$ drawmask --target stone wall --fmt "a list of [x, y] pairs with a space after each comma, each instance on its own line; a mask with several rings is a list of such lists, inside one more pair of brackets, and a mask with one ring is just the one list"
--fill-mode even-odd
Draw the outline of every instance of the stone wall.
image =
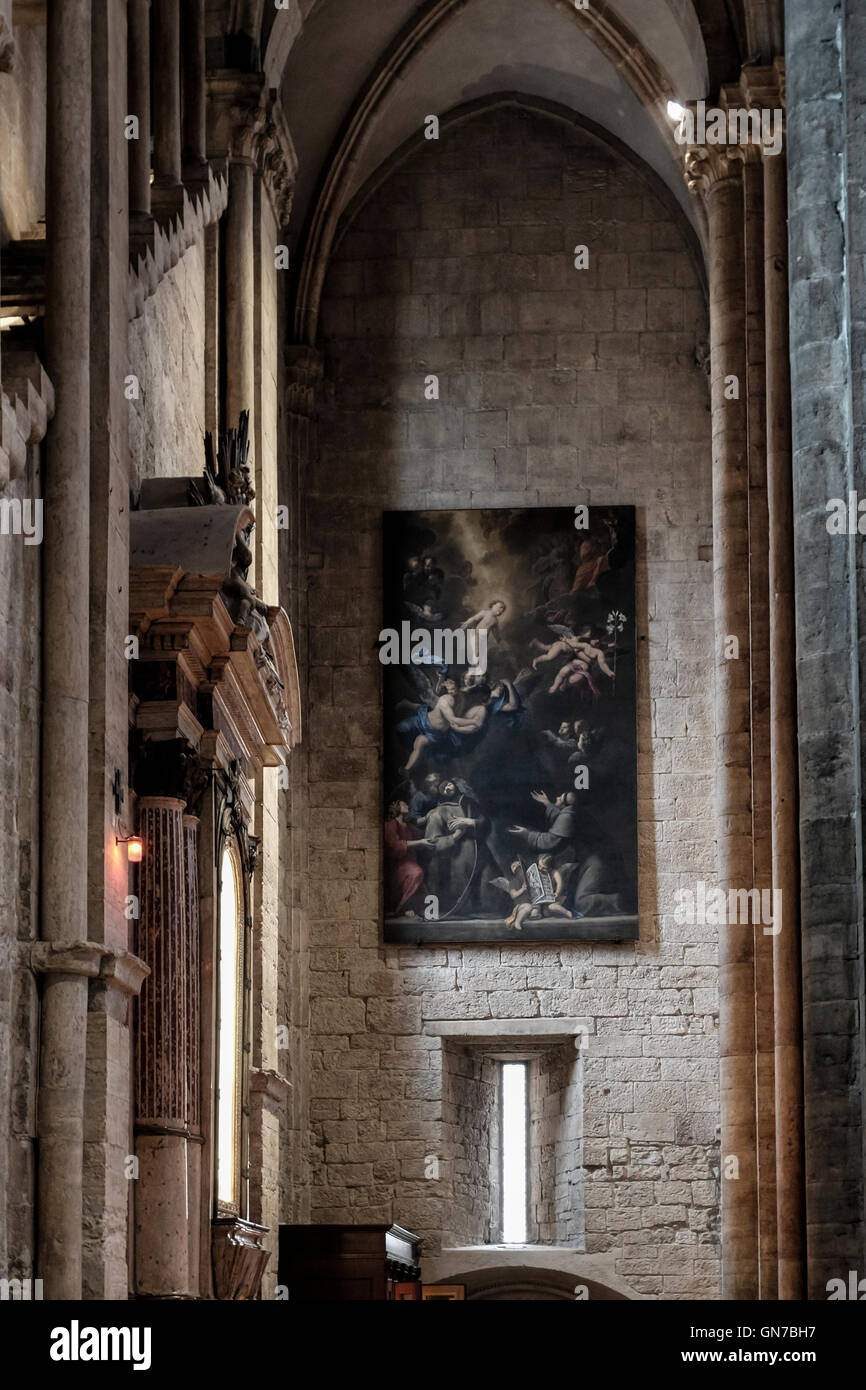
[[414, 1078], [414, 1091], [418, 1097], [436, 1099], [441, 1090], [443, 1106], [442, 1148], [448, 1171], [426, 1179], [450, 1184], [450, 1199], [447, 1208], [451, 1227], [442, 1234], [444, 1243], [457, 1246], [491, 1243], [499, 1239], [501, 1190], [500, 1065], [495, 1059], [475, 1049], [445, 1042], [443, 1046], [443, 1070], [441, 1083], [435, 1073]]
[[[799, 766], [801, 842], [803, 997], [808, 1298], [826, 1299], [828, 1282], [863, 1269], [866, 1198], [863, 1176], [864, 1086], [864, 990], [863, 777], [866, 764], [866, 720], [864, 716], [865, 558], [862, 535], [828, 534], [828, 502], [866, 496], [863, 305], [866, 228], [861, 196], [866, 168], [862, 136], [866, 97], [866, 17], [858, 7], [792, 0], [787, 9], [787, 59], [793, 469], [794, 478]], [[844, 157], [828, 159], [827, 150], [845, 151]]]
[[579, 1037], [556, 1048], [542, 1053], [530, 1066], [529, 1124], [530, 1214], [531, 1236], [534, 1242], [581, 1248], [584, 1244], [586, 1225], [585, 1161], [583, 1145], [584, 1104], [583, 1069]]
[[146, 302], [142, 314], [129, 324], [129, 373], [138, 377], [140, 396], [129, 401], [129, 434], [133, 488], [145, 477], [164, 477], [197, 474], [204, 467], [205, 393], [205, 256], [203, 240], [190, 247]]
[[[309, 653], [306, 665], [306, 811], [298, 850], [300, 907], [310, 945], [311, 1214], [316, 1221], [398, 1221], [423, 1233], [430, 1254], [455, 1225], [442, 1091], [442, 1034], [474, 1036], [566, 1019], [588, 1031], [585, 1074], [586, 1251], [605, 1256], [638, 1293], [671, 1297], [717, 1297], [717, 1075], [715, 930], [674, 923], [674, 891], [714, 872], [711, 661], [710, 436], [706, 383], [695, 353], [706, 332], [704, 303], [688, 237], [650, 179], [587, 133], [539, 114], [504, 107], [444, 129], [390, 175], [346, 228], [330, 268], [321, 312], [325, 368], [317, 465], [302, 479]], [[381, 607], [380, 519], [383, 508], [570, 505], [577, 501], [636, 504], [638, 524], [640, 939], [639, 944], [401, 949], [380, 945], [380, 671], [375, 650]], [[439, 376], [440, 399], [425, 401], [424, 378]], [[573, 266], [578, 243], [590, 248], [589, 270]], [[430, 1154], [440, 1157], [438, 1182], [423, 1175]]]
[[0, 164], [2, 171], [0, 182], [0, 246], [11, 240], [44, 235], [46, 98], [45, 94], [46, 28], [18, 26], [14, 31], [16, 49], [14, 67], [12, 73], [0, 73]]

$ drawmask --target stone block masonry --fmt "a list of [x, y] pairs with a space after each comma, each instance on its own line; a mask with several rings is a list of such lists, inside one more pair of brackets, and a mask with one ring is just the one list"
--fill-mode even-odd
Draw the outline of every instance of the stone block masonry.
[[[715, 861], [712, 746], [712, 573], [705, 556], [711, 515], [709, 393], [695, 351], [706, 335], [705, 305], [687, 233], [661, 193], [617, 154], [577, 128], [522, 109], [502, 108], [477, 115], [410, 156], [368, 200], [346, 230], [330, 268], [322, 309], [324, 368], [317, 460], [302, 482], [310, 626], [306, 738], [309, 813], [300, 835], [301, 908], [310, 939], [310, 1219], [323, 1222], [396, 1220], [422, 1234], [428, 1254], [457, 1236], [482, 1241], [493, 1187], [479, 1157], [490, 1138], [480, 1101], [474, 1131], [464, 1104], [457, 1124], [453, 1079], [440, 1030], [480, 1037], [577, 1018], [587, 1031], [579, 1115], [570, 1116], [569, 1170], [549, 1163], [554, 1128], [538, 1125], [540, 1241], [562, 1240], [604, 1257], [637, 1294], [673, 1298], [717, 1298], [718, 1111], [715, 928], [674, 923], [675, 890], [710, 872]], [[619, 946], [383, 948], [380, 921], [380, 673], [375, 647], [381, 608], [381, 510], [572, 504], [632, 503], [638, 508], [640, 942]], [[552, 1063], [539, 1086], [575, 1105], [580, 1089], [556, 1082]], [[463, 1102], [484, 1089], [481, 1076], [462, 1078]], [[571, 1179], [582, 1185], [582, 1219], [568, 1193]], [[425, 376], [439, 378], [439, 400], [425, 400]], [[589, 248], [589, 269], [573, 267], [578, 243]]]

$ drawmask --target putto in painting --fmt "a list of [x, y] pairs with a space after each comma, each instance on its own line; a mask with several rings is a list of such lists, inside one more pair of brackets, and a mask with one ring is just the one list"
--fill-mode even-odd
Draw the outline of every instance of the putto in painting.
[[623, 940], [637, 937], [635, 614], [635, 528], [633, 507], [580, 507], [385, 513], [384, 522], [384, 621], [378, 644], [383, 667], [385, 768], [384, 875], [385, 941], [397, 942], [576, 940]]

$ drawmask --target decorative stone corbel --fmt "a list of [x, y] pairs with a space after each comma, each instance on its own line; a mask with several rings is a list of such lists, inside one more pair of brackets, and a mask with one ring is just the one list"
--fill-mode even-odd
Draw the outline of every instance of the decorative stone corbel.
[[262, 1241], [269, 1231], [265, 1227], [238, 1217], [217, 1217], [211, 1225], [211, 1243], [216, 1299], [227, 1301], [247, 1301], [255, 1299], [259, 1294], [262, 1278], [271, 1253], [263, 1248]]
[[274, 1070], [253, 1068], [250, 1072], [250, 1091], [253, 1106], [258, 1101], [262, 1108], [275, 1115], [279, 1114], [292, 1089], [291, 1083]]
[[60, 942], [38, 941], [33, 943], [30, 953], [31, 968], [38, 974], [87, 976], [91, 981], [89, 1011], [109, 1014], [126, 1025], [128, 1019], [128, 1005], [130, 999], [139, 995], [143, 983], [150, 973], [150, 969], [144, 961], [129, 951], [112, 949], [108, 944], [89, 941]]

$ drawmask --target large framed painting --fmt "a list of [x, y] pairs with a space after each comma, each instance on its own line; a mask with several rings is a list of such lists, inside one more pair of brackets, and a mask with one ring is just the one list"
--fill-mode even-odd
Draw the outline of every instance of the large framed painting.
[[635, 520], [631, 506], [391, 512], [384, 514], [383, 623], [378, 642], [383, 671], [384, 758], [383, 937], [390, 942], [421, 944], [633, 939], [638, 935], [635, 629]]

